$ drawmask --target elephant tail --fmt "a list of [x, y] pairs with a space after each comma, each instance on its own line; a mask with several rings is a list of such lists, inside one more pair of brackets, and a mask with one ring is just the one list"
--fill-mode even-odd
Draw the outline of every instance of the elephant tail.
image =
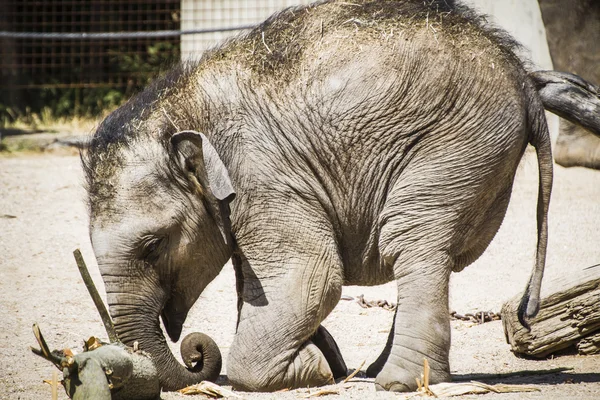
[[545, 266], [548, 236], [548, 212], [553, 180], [553, 163], [550, 136], [541, 99], [534, 87], [531, 87], [529, 99], [528, 121], [529, 127], [529, 143], [535, 148], [537, 156], [539, 176], [537, 210], [537, 244], [535, 262], [530, 278], [518, 309], [518, 319], [525, 328], [530, 329], [527, 320], [536, 316], [540, 308], [541, 286]]

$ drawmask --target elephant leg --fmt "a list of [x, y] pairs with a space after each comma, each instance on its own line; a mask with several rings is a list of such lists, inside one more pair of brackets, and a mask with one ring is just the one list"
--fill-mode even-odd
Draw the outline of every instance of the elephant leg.
[[[511, 180], [507, 177], [505, 182], [497, 180], [493, 189], [484, 191], [480, 198], [455, 196], [456, 203], [448, 201], [433, 212], [422, 208], [424, 204], [442, 204], [447, 197], [428, 188], [418, 193], [414, 192], [416, 185], [405, 185], [402, 191], [412, 190], [403, 195], [400, 191], [394, 192], [382, 214], [382, 218], [386, 223], [381, 230], [379, 247], [382, 262], [392, 265], [397, 286], [397, 306], [392, 328], [383, 353], [366, 371], [370, 377], [376, 376], [376, 388], [393, 391], [410, 391], [416, 388], [416, 378], [420, 378], [423, 368], [423, 359], [427, 359], [431, 369], [430, 383], [450, 381], [449, 353], [450, 345], [450, 327], [448, 297], [449, 276], [452, 270], [460, 270], [478, 258], [492, 239], [500, 226], [510, 198]], [[478, 213], [463, 213], [461, 207], [471, 210], [477, 207]]]
[[321, 324], [317, 330], [310, 339], [319, 349], [323, 354], [329, 365], [333, 374], [334, 379], [341, 378], [347, 376], [348, 369], [337, 344], [329, 332]]
[[274, 391], [288, 388], [313, 387], [333, 383], [335, 375], [345, 374], [345, 367], [335, 343], [320, 324], [333, 309], [339, 300], [343, 281], [342, 264], [333, 239], [327, 236], [330, 231], [322, 229], [324, 225], [308, 218], [301, 218], [301, 227], [295, 227], [287, 221], [279, 226], [280, 232], [276, 237], [271, 230], [269, 237], [257, 237], [262, 234], [257, 231], [252, 235], [250, 244], [246, 244], [242, 234], [238, 243], [241, 251], [242, 270], [244, 278], [243, 299], [237, 332], [231, 347], [227, 364], [229, 380], [236, 389], [250, 391]]
[[[449, 355], [450, 343], [450, 325], [448, 301], [449, 277], [455, 262], [450, 254], [460, 253], [469, 242], [468, 236], [477, 236], [478, 232], [471, 232], [475, 218], [482, 214], [463, 212], [484, 205], [486, 211], [494, 196], [485, 196], [487, 204], [477, 204], [478, 188], [472, 183], [467, 191], [460, 187], [469, 183], [451, 175], [446, 171], [437, 172], [414, 170], [405, 172], [405, 179], [398, 180], [390, 192], [379, 218], [381, 222], [378, 246], [381, 263], [392, 269], [397, 286], [397, 304], [392, 329], [383, 353], [368, 369], [368, 374], [376, 377], [375, 383], [378, 390], [401, 391], [411, 391], [417, 387], [415, 378], [420, 378], [423, 368], [423, 359], [427, 359], [430, 366], [430, 383], [450, 381]], [[470, 230], [455, 234], [457, 227], [466, 226]]]
[[427, 359], [431, 368], [430, 377], [430, 384], [448, 381], [451, 379], [449, 363], [450, 335], [450, 324], [448, 314], [448, 289], [450, 269], [448, 256], [442, 252], [428, 252], [419, 257], [398, 257], [394, 266], [397, 276], [398, 300], [393, 330], [393, 343], [387, 361], [375, 379], [377, 390], [402, 391], [411, 391], [416, 389], [416, 378], [420, 378], [423, 368], [423, 360]]
[[556, 163], [564, 167], [580, 166], [589, 168], [600, 169], [600, 137], [596, 136], [588, 131], [567, 121], [560, 120], [560, 131], [554, 151], [554, 156]]

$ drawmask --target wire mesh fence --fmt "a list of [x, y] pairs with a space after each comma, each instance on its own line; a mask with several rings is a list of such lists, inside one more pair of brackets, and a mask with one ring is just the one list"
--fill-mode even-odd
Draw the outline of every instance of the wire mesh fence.
[[274, 12], [291, 5], [308, 2], [299, 0], [25, 0], [0, 0], [0, 111], [5, 114], [21, 110], [37, 111], [48, 106], [57, 114], [90, 113], [117, 104], [145, 85], [155, 76], [182, 58], [186, 60], [199, 58], [204, 50], [215, 45], [225, 38], [257, 24]]
[[[261, 22], [273, 13], [290, 6], [309, 3], [306, 0], [223, 0], [181, 0], [181, 28], [185, 31], [202, 28], [204, 29], [241, 26], [252, 26]], [[214, 46], [231, 35], [231, 32], [221, 32], [217, 31], [212, 33], [184, 35], [181, 39], [181, 55], [183, 59], [190, 60], [198, 58], [202, 51]]]

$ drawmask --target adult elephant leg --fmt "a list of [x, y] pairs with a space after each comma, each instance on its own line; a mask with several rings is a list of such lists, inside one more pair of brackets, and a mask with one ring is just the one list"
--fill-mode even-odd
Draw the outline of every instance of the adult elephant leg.
[[[600, 85], [600, 3], [592, 0], [573, 0], [569, 2], [569, 7], [565, 7], [564, 0], [539, 0], [540, 9], [546, 30], [546, 35], [550, 52], [555, 70], [573, 73], [596, 85]], [[588, 131], [565, 120], [561, 119], [558, 139], [553, 150], [555, 160], [559, 165], [567, 167], [578, 166], [600, 169], [600, 138]]]
[[[243, 299], [237, 331], [228, 358], [228, 378], [235, 389], [250, 391], [274, 391], [287, 388], [312, 387], [332, 383], [334, 375], [326, 357], [312, 339], [319, 328], [321, 322], [331, 311], [339, 301], [343, 280], [342, 267], [331, 232], [326, 223], [309, 217], [306, 210], [302, 218], [283, 216], [285, 223], [275, 222], [272, 214], [270, 222], [279, 229], [275, 232], [269, 229], [249, 229], [251, 236], [242, 231], [237, 235], [243, 278]], [[328, 339], [322, 330], [316, 335], [318, 339]], [[333, 348], [330, 343], [323, 347], [327, 352]], [[298, 225], [289, 222], [294, 220]]]
[[347, 367], [340, 350], [331, 334], [321, 325], [310, 339], [319, 349], [323, 354], [329, 365], [333, 374], [334, 379], [336, 379], [347, 376]]
[[554, 156], [556, 163], [564, 167], [581, 166], [596, 169], [600, 169], [600, 137], [594, 135], [588, 131], [569, 122], [570, 121], [560, 120], [560, 131], [554, 152]]

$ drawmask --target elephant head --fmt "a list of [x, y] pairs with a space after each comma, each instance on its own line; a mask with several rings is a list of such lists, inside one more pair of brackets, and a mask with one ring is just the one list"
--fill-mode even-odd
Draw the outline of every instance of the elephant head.
[[[109, 307], [120, 341], [131, 346], [136, 341], [140, 349], [149, 353], [156, 365], [163, 390], [174, 390], [205, 380], [216, 380], [221, 370], [221, 355], [215, 343], [205, 335], [197, 335], [182, 344], [182, 355], [188, 369], [179, 364], [169, 349], [159, 324], [159, 315], [170, 338], [177, 342], [188, 312], [208, 283], [216, 277], [232, 253], [229, 222], [229, 203], [235, 196], [226, 168], [215, 150], [203, 134], [192, 131], [179, 132], [162, 140], [152, 140], [147, 137], [123, 140], [119, 135], [108, 134], [112, 124], [107, 123], [100, 126], [83, 161], [87, 177], [90, 212], [90, 236], [101, 274], [105, 283]], [[199, 361], [194, 368], [192, 361]]]

